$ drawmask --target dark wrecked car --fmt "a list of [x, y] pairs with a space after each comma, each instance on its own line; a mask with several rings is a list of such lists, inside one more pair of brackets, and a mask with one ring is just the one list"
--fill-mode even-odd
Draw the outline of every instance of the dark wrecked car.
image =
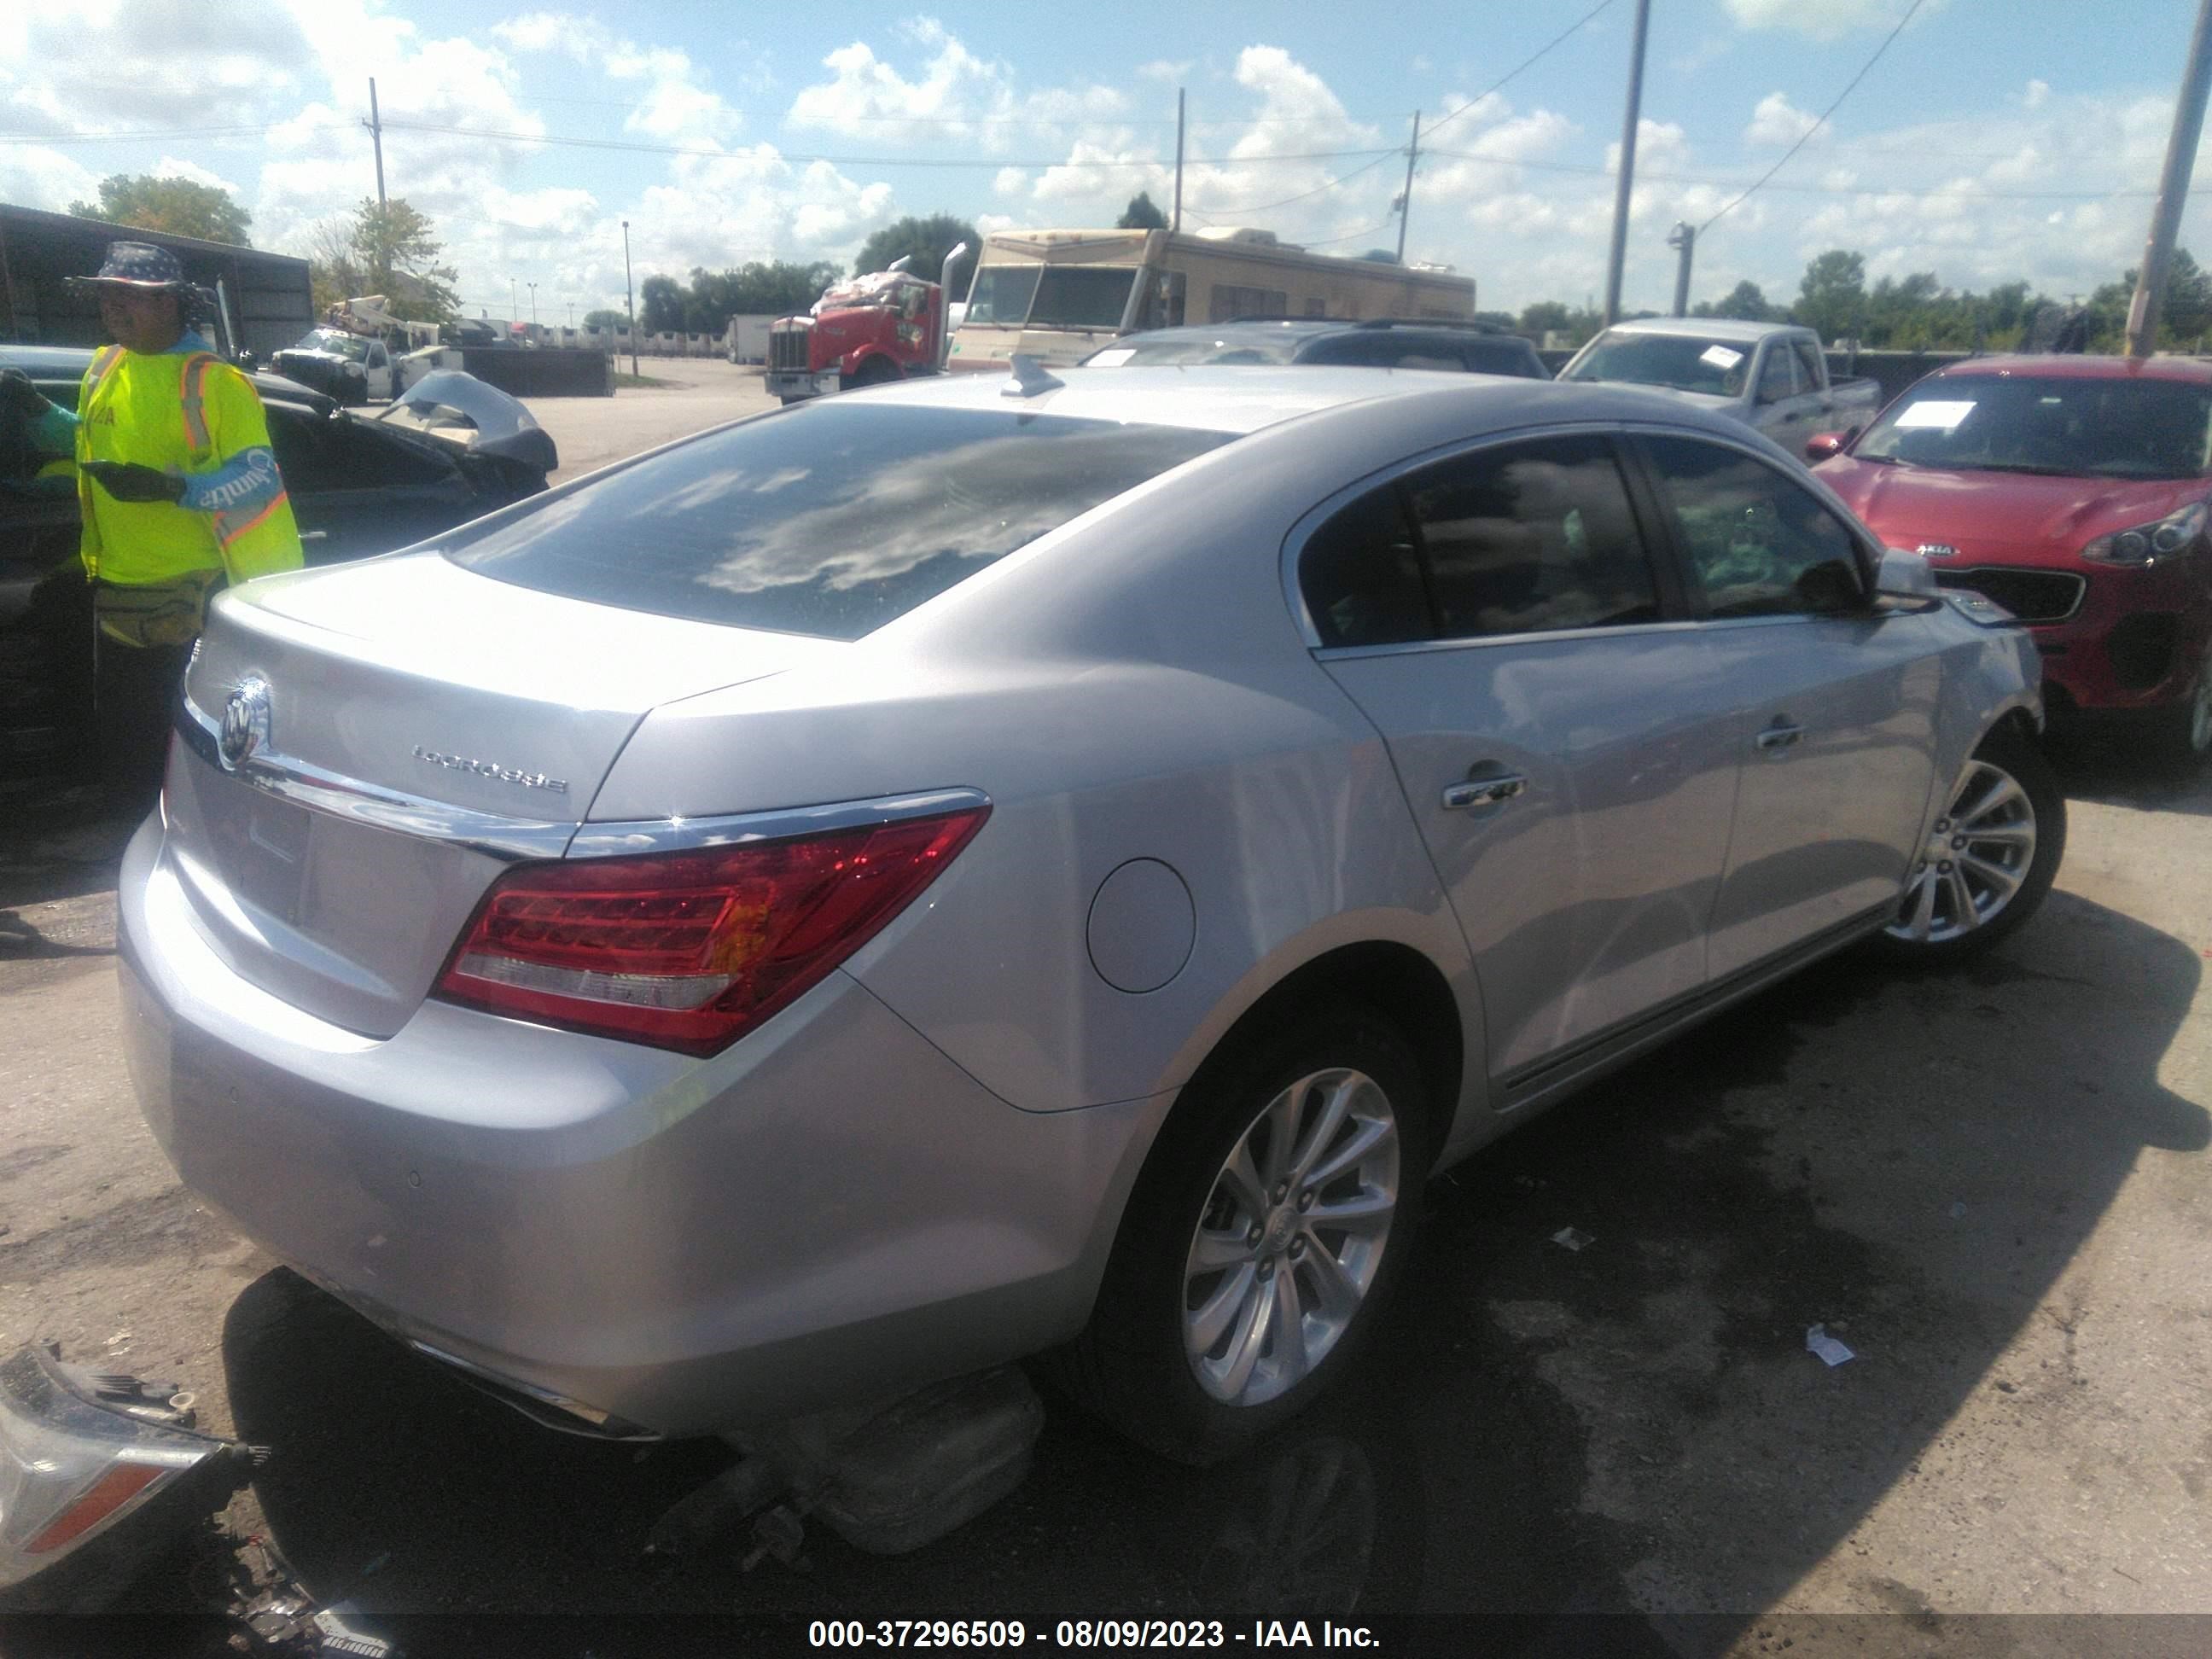
[[[462, 372], [444, 370], [425, 377], [372, 416], [344, 411], [331, 399], [273, 374], [252, 376], [267, 411], [271, 440], [312, 567], [351, 560], [408, 545], [543, 490], [558, 460], [555, 442], [517, 400]], [[20, 429], [0, 420], [0, 778], [70, 773], [90, 765], [91, 594], [77, 557], [80, 509], [68, 469], [44, 466]], [[21, 368], [48, 398], [70, 407], [92, 353], [84, 349], [0, 345], [0, 368]]]

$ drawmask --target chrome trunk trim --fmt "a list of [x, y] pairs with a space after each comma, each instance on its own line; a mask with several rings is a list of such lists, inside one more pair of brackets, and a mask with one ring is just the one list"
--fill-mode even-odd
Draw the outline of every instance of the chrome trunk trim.
[[180, 740], [204, 763], [252, 787], [310, 809], [381, 830], [456, 844], [512, 861], [560, 858], [578, 829], [574, 823], [521, 819], [472, 810], [353, 780], [279, 751], [258, 748], [234, 766], [225, 764], [221, 753], [221, 726], [186, 698], [173, 726]]

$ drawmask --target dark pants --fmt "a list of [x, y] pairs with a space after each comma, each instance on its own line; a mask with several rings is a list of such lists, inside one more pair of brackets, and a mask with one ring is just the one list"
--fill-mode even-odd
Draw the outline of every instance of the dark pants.
[[95, 630], [94, 717], [103, 783], [115, 805], [152, 807], [161, 784], [168, 739], [191, 642], [139, 647], [125, 644]]

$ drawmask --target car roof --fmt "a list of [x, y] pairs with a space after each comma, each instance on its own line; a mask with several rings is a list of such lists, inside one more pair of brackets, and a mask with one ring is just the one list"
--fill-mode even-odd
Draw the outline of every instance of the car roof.
[[1748, 434], [1741, 422], [1699, 410], [1668, 394], [1611, 382], [1562, 382], [1482, 374], [1326, 365], [1197, 365], [1052, 369], [1059, 385], [1020, 399], [1006, 394], [1009, 375], [970, 371], [906, 381], [856, 394], [872, 401], [939, 407], [1003, 410], [1247, 434], [1305, 416], [1322, 416], [1361, 405], [1431, 399], [1444, 442], [1451, 433], [1572, 422], [1659, 423], [1706, 430], [1740, 442]]
[[[81, 379], [94, 355], [93, 349], [30, 345], [0, 343], [0, 368], [18, 368], [33, 378], [51, 380]], [[247, 375], [262, 398], [320, 407], [332, 404], [325, 395], [281, 376], [256, 371]]]
[[1937, 373], [1944, 379], [2031, 374], [2041, 378], [2091, 380], [2156, 380], [2204, 384], [2212, 383], [2212, 363], [2201, 359], [2163, 356], [2138, 360], [2123, 356], [2065, 354], [2034, 355], [2017, 354], [1974, 358], [1948, 365]]
[[1753, 343], [1783, 331], [1796, 331], [1794, 325], [1722, 319], [1651, 318], [1624, 320], [1610, 325], [1610, 331], [1688, 337], [1720, 342]]

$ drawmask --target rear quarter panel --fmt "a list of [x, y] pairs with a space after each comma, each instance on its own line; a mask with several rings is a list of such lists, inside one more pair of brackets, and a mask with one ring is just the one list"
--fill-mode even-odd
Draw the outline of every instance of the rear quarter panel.
[[[1468, 1054], [1484, 1052], [1480, 1001], [1466, 949], [1376, 731], [1310, 659], [1279, 586], [1282, 537], [1309, 507], [1395, 452], [1387, 430], [1371, 462], [1340, 447], [1327, 456], [1269, 434], [1240, 441], [1056, 531], [854, 647], [836, 663], [665, 707], [647, 718], [590, 809], [594, 821], [733, 812], [951, 787], [980, 788], [995, 803], [991, 823], [920, 902], [853, 959], [852, 974], [994, 1092], [1024, 1110], [1052, 1111], [1151, 1096], [1181, 1085], [1238, 1016], [1292, 970], [1334, 946], [1378, 939], [1405, 944], [1436, 964], [1460, 1006]], [[1091, 960], [1088, 920], [1102, 883], [1130, 859], [1155, 859], [1176, 870], [1192, 901], [1188, 959], [1167, 984], [1136, 994], [1110, 987]]]

